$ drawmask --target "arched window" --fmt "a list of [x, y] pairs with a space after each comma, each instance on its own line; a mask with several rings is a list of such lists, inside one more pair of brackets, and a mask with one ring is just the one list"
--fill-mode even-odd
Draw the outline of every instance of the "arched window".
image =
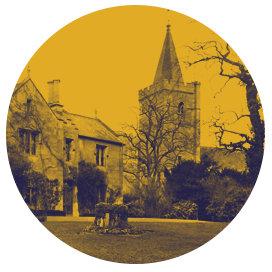
[[178, 112], [179, 114], [183, 114], [184, 112], [184, 103], [182, 102], [180, 102], [178, 108]]

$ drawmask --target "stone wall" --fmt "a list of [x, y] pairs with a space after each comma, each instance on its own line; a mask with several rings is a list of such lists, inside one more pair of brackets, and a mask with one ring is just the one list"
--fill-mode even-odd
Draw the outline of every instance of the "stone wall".
[[[37, 132], [36, 145], [36, 154], [25, 154], [33, 163], [33, 170], [43, 173], [48, 179], [58, 179], [62, 190], [63, 184], [62, 147], [63, 149], [63, 131], [56, 117], [52, 111], [48, 106], [46, 102], [33, 83], [29, 78], [24, 84], [14, 91], [10, 104], [10, 109], [8, 114], [7, 127], [7, 140], [11, 138], [15, 145], [20, 142], [19, 131], [23, 129], [25, 130]], [[56, 210], [63, 210], [63, 201], [62, 197], [60, 202], [56, 208]]]
[[120, 145], [108, 142], [82, 137], [80, 135], [79, 139], [80, 157], [81, 160], [85, 160], [87, 162], [96, 163], [96, 145], [100, 145], [105, 146], [105, 151], [104, 155], [105, 161], [105, 166], [98, 166], [100, 170], [107, 172], [107, 179], [108, 187], [115, 189], [119, 188], [122, 189], [123, 185], [123, 160], [122, 162], [123, 147]]

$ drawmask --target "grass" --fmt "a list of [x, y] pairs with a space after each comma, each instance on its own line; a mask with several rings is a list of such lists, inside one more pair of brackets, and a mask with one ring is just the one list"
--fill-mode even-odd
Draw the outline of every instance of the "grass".
[[86, 222], [44, 222], [43, 225], [58, 238], [70, 246], [88, 255], [112, 262], [137, 264], [138, 263], [149, 263], [162, 261], [177, 257], [187, 253], [201, 246], [213, 238], [227, 226], [227, 223], [207, 223], [203, 222], [187, 223], [170, 223], [166, 222], [160, 223], [129, 223], [133, 226], [146, 230], [151, 230], [139, 235], [123, 235], [101, 234], [93, 234], [81, 235], [75, 234], [90, 223]]

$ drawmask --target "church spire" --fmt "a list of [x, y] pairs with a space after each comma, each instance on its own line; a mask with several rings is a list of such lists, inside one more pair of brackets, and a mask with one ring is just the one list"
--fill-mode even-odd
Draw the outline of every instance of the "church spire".
[[170, 81], [171, 79], [176, 82], [178, 81], [183, 83], [183, 79], [179, 63], [175, 49], [170, 29], [170, 24], [168, 23], [167, 27], [167, 31], [161, 54], [158, 65], [153, 85], [154, 84], [159, 81], [163, 79], [167, 79]]

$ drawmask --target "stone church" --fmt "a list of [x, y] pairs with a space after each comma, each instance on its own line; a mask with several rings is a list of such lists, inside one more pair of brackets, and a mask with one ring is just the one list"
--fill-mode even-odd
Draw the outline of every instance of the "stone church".
[[[54, 80], [48, 83], [48, 101], [45, 100], [29, 76], [20, 83], [17, 84], [13, 93], [10, 104], [7, 121], [7, 141], [23, 146], [23, 152], [31, 161], [33, 166], [33, 170], [43, 173], [48, 179], [57, 179], [60, 183], [62, 194], [60, 202], [55, 209], [66, 212], [66, 215], [79, 216], [77, 196], [77, 187], [75, 183], [66, 177], [71, 177], [71, 169], [77, 169], [79, 162], [83, 160], [87, 162], [96, 163], [99, 169], [107, 172], [107, 186], [114, 190], [118, 189], [122, 190], [123, 186], [123, 145], [113, 131], [99, 119], [79, 115], [65, 111], [63, 106], [60, 102], [60, 80]], [[100, 201], [105, 201], [106, 196], [101, 194]], [[118, 202], [122, 202], [121, 196]], [[29, 204], [31, 207], [31, 196]], [[99, 193], [101, 188], [97, 188]]]
[[[170, 152], [163, 159], [166, 163], [163, 165], [170, 168], [182, 160], [189, 160], [200, 161], [200, 82], [185, 83], [183, 77], [170, 29], [170, 25], [167, 25], [166, 35], [156, 71], [154, 80], [152, 85], [139, 91], [139, 103], [140, 107], [139, 126], [143, 134], [146, 134], [151, 126], [156, 128], [160, 125], [161, 127], [160, 132], [162, 136], [157, 138], [157, 142], [162, 140], [162, 144], [158, 147], [165, 153]], [[164, 121], [157, 116], [164, 116]]]

